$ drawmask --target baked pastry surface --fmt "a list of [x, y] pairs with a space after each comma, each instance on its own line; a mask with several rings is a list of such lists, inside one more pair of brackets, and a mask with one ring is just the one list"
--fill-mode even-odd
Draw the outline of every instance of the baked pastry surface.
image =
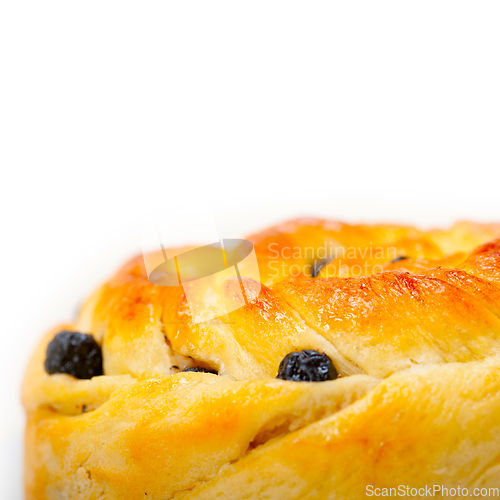
[[[476, 488], [500, 487], [500, 224], [459, 223], [447, 230], [420, 231], [412, 227], [389, 225], [352, 225], [316, 219], [298, 219], [250, 236], [259, 262], [261, 289], [255, 301], [212, 321], [194, 324], [181, 287], [158, 287], [148, 282], [142, 256], [131, 260], [87, 300], [74, 324], [58, 326], [41, 340], [27, 368], [23, 388], [23, 400], [28, 418], [25, 443], [26, 499], [283, 499], [365, 498], [368, 485], [374, 488], [442, 486]], [[90, 333], [102, 348], [104, 374], [84, 381], [62, 373], [48, 375], [43, 368], [48, 344], [61, 329]], [[321, 351], [331, 357], [341, 378], [325, 382], [294, 382], [276, 379], [279, 364], [287, 354], [305, 349]], [[219, 375], [181, 371], [191, 366], [215, 370]], [[231, 294], [235, 283], [228, 280], [226, 291]], [[256, 284], [248, 278], [244, 286], [250, 289]]]

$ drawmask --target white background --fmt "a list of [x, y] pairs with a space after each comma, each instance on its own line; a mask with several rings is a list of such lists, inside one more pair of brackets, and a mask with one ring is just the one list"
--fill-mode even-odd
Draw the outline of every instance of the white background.
[[87, 293], [138, 248], [143, 214], [174, 204], [208, 201], [222, 207], [233, 232], [242, 234], [293, 215], [324, 215], [345, 220], [389, 220], [439, 226], [460, 218], [500, 221], [500, 3], [484, 1], [355, 2], [233, 1], [178, 2], [38, 1], [6, 0], [0, 4], [0, 82], [1, 251], [0, 438], [0, 497], [13, 500], [21, 497], [21, 435], [24, 422], [19, 402], [20, 375], [37, 338], [54, 323], [67, 320]]

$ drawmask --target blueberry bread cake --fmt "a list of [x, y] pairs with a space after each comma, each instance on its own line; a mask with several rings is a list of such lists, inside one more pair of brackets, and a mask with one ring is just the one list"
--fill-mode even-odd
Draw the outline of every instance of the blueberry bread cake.
[[[259, 264], [260, 276], [242, 280], [249, 291], [260, 280], [257, 298], [226, 315], [207, 322], [193, 322], [182, 287], [160, 287], [149, 282], [142, 256], [132, 259], [86, 301], [74, 323], [60, 325], [41, 339], [27, 368], [23, 385], [23, 401], [27, 415], [25, 442], [25, 484], [27, 500], [202, 499], [365, 499], [368, 489], [436, 485], [447, 487], [481, 488], [500, 487], [500, 225], [461, 222], [446, 230], [421, 231], [412, 227], [389, 225], [352, 225], [319, 219], [298, 219], [250, 236]], [[229, 295], [236, 283], [228, 281], [226, 290]]]

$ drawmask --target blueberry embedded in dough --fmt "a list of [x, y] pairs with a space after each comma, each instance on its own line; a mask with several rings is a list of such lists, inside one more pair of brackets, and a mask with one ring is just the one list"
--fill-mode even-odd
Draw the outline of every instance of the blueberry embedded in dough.
[[337, 371], [330, 357], [323, 353], [313, 350], [303, 350], [299, 352], [294, 352], [287, 354], [280, 364], [277, 378], [285, 380], [311, 382], [333, 380], [338, 377]]
[[48, 374], [63, 373], [71, 375], [79, 379], [88, 379], [103, 374], [102, 357], [101, 349], [95, 340], [92, 335], [69, 331], [60, 331], [49, 344], [46, 351], [45, 370]]
[[316, 278], [320, 273], [322, 268], [332, 260], [330, 259], [325, 259], [321, 260], [317, 260], [313, 262], [312, 267], [312, 271], [311, 276], [312, 278]]
[[218, 372], [214, 370], [200, 367], [190, 367], [183, 369], [182, 372], [195, 372], [208, 373], [216, 375], [218, 375]]
[[397, 257], [390, 261], [392, 262], [389, 263], [393, 264], [403, 260], [409, 260], [410, 258], [410, 257], [403, 255]]

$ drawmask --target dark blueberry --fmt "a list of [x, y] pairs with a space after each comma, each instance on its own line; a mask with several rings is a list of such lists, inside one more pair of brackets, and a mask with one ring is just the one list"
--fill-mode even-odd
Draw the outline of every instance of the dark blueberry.
[[103, 374], [102, 359], [102, 353], [100, 347], [91, 335], [77, 332], [67, 331], [60, 331], [48, 345], [46, 353], [45, 368], [46, 372], [50, 374], [59, 373], [66, 373], [80, 379], [88, 379]]
[[184, 369], [183, 368], [182, 372], [194, 372], [209, 373], [213, 374], [218, 375], [218, 372], [214, 370], [205, 368], [197, 367], [189, 367]]
[[312, 266], [312, 270], [311, 277], [316, 278], [319, 274], [321, 270], [325, 265], [329, 263], [331, 259], [325, 259], [323, 260], [317, 260], [313, 262]]
[[407, 260], [411, 258], [407, 256], [400, 256], [398, 257], [397, 257], [390, 262], [392, 263], [396, 263], [403, 260]]
[[277, 378], [285, 380], [311, 382], [333, 380], [337, 378], [338, 374], [332, 361], [326, 354], [313, 350], [303, 350], [299, 352], [294, 352], [287, 354], [280, 364]]

